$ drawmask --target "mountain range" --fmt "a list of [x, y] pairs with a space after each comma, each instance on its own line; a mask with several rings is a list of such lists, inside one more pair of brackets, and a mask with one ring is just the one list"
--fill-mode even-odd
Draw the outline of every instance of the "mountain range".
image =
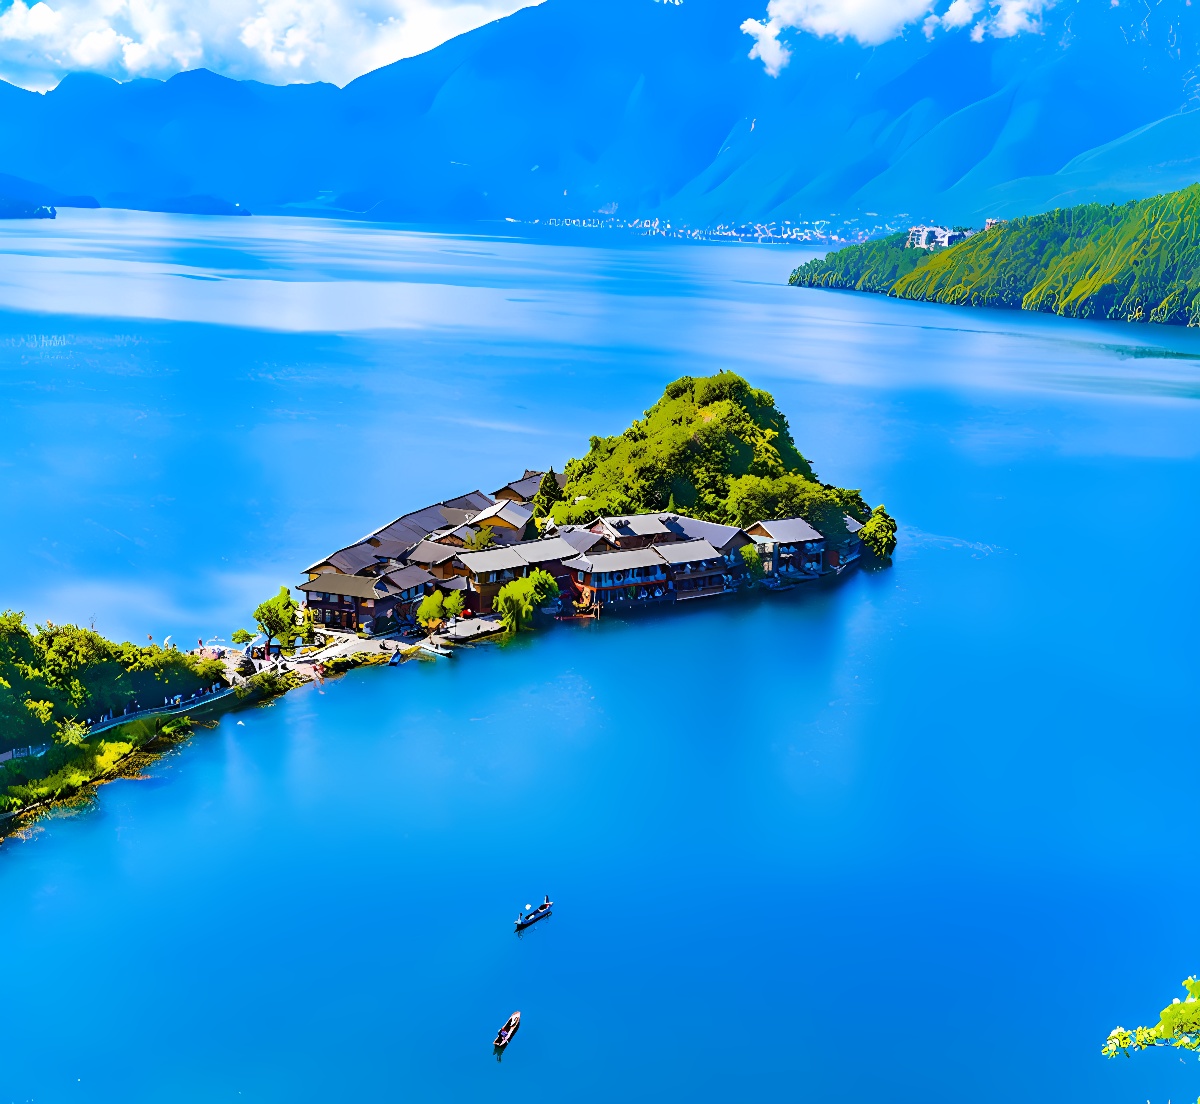
[[27, 200], [66, 206], [63, 196], [114, 206], [167, 210], [321, 213], [427, 223], [505, 218], [662, 217], [697, 226], [729, 221], [906, 218], [979, 224], [985, 216], [1015, 216], [1086, 201], [1119, 201], [1182, 187], [1200, 178], [1200, 14], [1187, 0], [1130, 6], [1127, 0], [1064, 0], [1046, 14], [1041, 32], [975, 41], [964, 31], [911, 29], [877, 47], [793, 32], [790, 64], [773, 78], [748, 53], [752, 42], [740, 29], [755, 0], [548, 0], [338, 87], [328, 84], [273, 86], [195, 70], [167, 79], [118, 82], [92, 74], [72, 74], [44, 95], [0, 82], [0, 169]]

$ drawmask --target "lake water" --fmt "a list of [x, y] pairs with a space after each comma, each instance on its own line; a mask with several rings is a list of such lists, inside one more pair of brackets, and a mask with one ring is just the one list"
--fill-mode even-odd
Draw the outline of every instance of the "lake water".
[[[1200, 1093], [1200, 1063], [1171, 1051], [1108, 1063], [1098, 1050], [1113, 1025], [1150, 1021], [1200, 964], [1189, 924], [1199, 902], [1185, 828], [1200, 757], [1195, 706], [1200, 402], [1200, 336], [1183, 331], [942, 308], [782, 286], [801, 254], [777, 248], [684, 246], [595, 236], [537, 243], [320, 222], [63, 211], [55, 224], [0, 224], [0, 447], [5, 605], [135, 639], [227, 636], [266, 592], [301, 579], [301, 567], [408, 509], [580, 454], [589, 434], [620, 430], [676, 376], [732, 368], [772, 391], [821, 477], [885, 502], [902, 524], [894, 566], [770, 600], [727, 601], [640, 621], [564, 626], [445, 660], [363, 672], [227, 718], [137, 780], [104, 786], [92, 807], [0, 845], [0, 988], [9, 1011], [0, 1050], [0, 1102], [418, 1101], [842, 1101], [1167, 1103]], [[511, 918], [547, 891], [560, 903], [553, 918], [517, 940]], [[524, 1027], [498, 1066], [489, 1039], [517, 1007]]]

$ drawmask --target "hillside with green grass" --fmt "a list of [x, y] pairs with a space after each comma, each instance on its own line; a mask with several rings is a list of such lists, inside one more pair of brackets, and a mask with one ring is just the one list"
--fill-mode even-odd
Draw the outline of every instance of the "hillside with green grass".
[[[850, 288], [929, 302], [1043, 311], [1071, 317], [1200, 326], [1200, 184], [1181, 191], [1119, 205], [1090, 204], [1012, 220], [945, 250], [905, 249], [899, 236], [842, 250], [796, 268], [789, 282], [795, 286]], [[898, 259], [896, 254], [914, 254], [912, 260]]]
[[[677, 510], [698, 518], [745, 526], [762, 519], [801, 515], [834, 542], [847, 537], [843, 514], [870, 523], [873, 513], [857, 489], [838, 488], [819, 482], [811, 464], [796, 447], [786, 417], [777, 409], [772, 394], [753, 387], [736, 373], [725, 371], [710, 377], [683, 377], [668, 385], [662, 397], [623, 433], [609, 437], [592, 437], [587, 455], [567, 462], [562, 498], [550, 507], [550, 515], [556, 522], [585, 523], [599, 515]], [[871, 530], [887, 534], [879, 550], [887, 556], [894, 545], [893, 531], [878, 519]], [[880, 508], [876, 512], [881, 520], [887, 514]]]

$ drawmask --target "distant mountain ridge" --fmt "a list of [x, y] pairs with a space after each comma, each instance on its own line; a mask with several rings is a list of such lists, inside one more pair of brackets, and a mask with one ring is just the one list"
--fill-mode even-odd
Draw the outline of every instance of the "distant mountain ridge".
[[875, 292], [901, 298], [959, 305], [1034, 310], [1071, 317], [1200, 326], [1200, 184], [1186, 190], [1119, 205], [1089, 204], [1011, 220], [941, 251], [905, 247], [903, 236], [851, 246], [798, 267], [788, 281], [795, 286], [837, 288]]
[[419, 222], [592, 216], [667, 217], [697, 225], [752, 219], [868, 218], [902, 213], [949, 222], [1023, 213], [1093, 199], [1122, 200], [1182, 186], [1200, 177], [1200, 125], [1195, 78], [1200, 66], [1200, 7], [1173, 0], [1134, 13], [1107, 0], [1068, 0], [1047, 12], [1045, 33], [973, 42], [966, 33], [938, 31], [930, 40], [917, 28], [876, 48], [794, 33], [791, 64], [774, 80], [747, 54], [751, 43], [738, 26], [757, 11], [743, 0], [691, 0], [679, 5], [643, 0], [550, 0], [364, 76], [341, 89], [325, 84], [276, 87], [194, 71], [162, 81], [139, 79], [121, 85], [96, 75], [73, 74], [45, 96], [0, 83], [0, 170], [58, 193], [93, 196], [106, 205], [152, 206], [167, 197], [199, 197], [260, 212], [320, 212]]

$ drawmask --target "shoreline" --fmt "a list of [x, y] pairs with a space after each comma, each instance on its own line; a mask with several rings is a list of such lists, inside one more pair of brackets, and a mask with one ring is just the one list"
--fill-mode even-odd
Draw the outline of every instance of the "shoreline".
[[[82, 807], [94, 800], [101, 786], [122, 779], [139, 779], [142, 771], [169, 753], [186, 745], [199, 729], [216, 729], [222, 716], [244, 709], [268, 707], [294, 690], [340, 678], [363, 668], [389, 665], [396, 652], [402, 653], [401, 666], [412, 660], [431, 661], [483, 644], [502, 644], [524, 634], [506, 630], [457, 641], [440, 632], [432, 634], [447, 651], [438, 653], [419, 644], [377, 650], [359, 649], [342, 658], [350, 662], [319, 677], [285, 667], [281, 679], [288, 684], [270, 691], [257, 688], [242, 696], [235, 694], [222, 695], [215, 700], [226, 704], [213, 715], [194, 720], [185, 707], [129, 719], [103, 731], [107, 737], [118, 735], [127, 726], [152, 724], [157, 720], [175, 720], [186, 725], [178, 734], [160, 729], [132, 746], [103, 771], [82, 781], [72, 792], [43, 799], [16, 810], [0, 813], [0, 847], [8, 839], [28, 839], [27, 833], [44, 817], [52, 816], [58, 811]], [[763, 599], [794, 590], [824, 590], [837, 584], [848, 571], [782, 589], [752, 585], [722, 596], [736, 600]], [[663, 607], [652, 607], [619, 612], [615, 617], [630, 624], [644, 615], [663, 615]], [[686, 602], [687, 608], [708, 609], [707, 602]], [[279, 674], [272, 668], [265, 668], [257, 674]], [[390, 634], [373, 639], [381, 643], [392, 638]], [[566, 618], [563, 624], [577, 624], [576, 619]], [[211, 703], [204, 703], [195, 713], [205, 710]]]

